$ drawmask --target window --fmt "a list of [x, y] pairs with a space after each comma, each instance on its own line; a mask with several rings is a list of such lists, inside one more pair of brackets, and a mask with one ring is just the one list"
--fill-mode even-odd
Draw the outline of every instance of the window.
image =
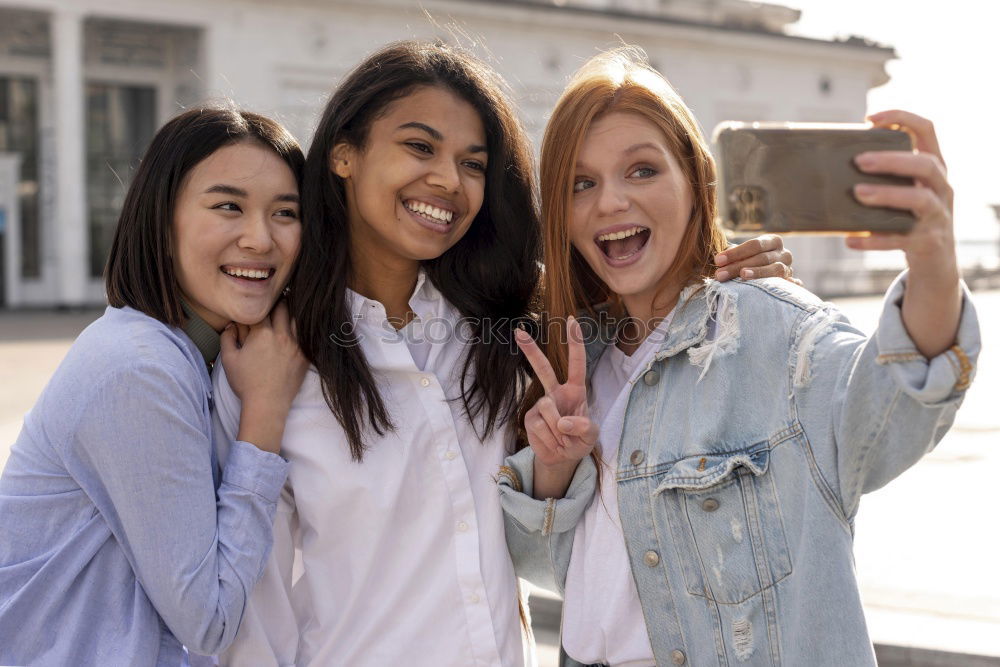
[[102, 275], [125, 194], [139, 160], [151, 140], [156, 128], [156, 92], [154, 87], [90, 83], [86, 87], [86, 160], [90, 275], [96, 278]]
[[21, 160], [18, 189], [21, 224], [21, 274], [23, 278], [39, 278], [41, 270], [41, 239], [39, 215], [39, 169], [38, 84], [34, 78], [0, 77], [0, 151], [20, 154]]

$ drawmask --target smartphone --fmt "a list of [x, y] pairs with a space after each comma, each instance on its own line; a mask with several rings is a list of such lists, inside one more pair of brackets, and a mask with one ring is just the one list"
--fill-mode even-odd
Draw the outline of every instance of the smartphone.
[[913, 179], [906, 177], [866, 174], [856, 168], [853, 157], [864, 151], [912, 151], [911, 138], [906, 132], [857, 124], [751, 123], [728, 121], [716, 127], [713, 136], [719, 166], [718, 208], [719, 222], [725, 229], [738, 233], [774, 232], [797, 233], [908, 232], [916, 220], [910, 211], [864, 206], [854, 198], [853, 186], [859, 183], [913, 185]]

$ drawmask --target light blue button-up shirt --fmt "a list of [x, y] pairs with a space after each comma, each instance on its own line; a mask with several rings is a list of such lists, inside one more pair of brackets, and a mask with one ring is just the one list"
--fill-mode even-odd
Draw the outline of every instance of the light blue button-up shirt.
[[0, 480], [0, 665], [182, 665], [186, 659], [183, 644], [193, 652], [209, 654], [224, 650], [235, 636], [248, 598], [270, 550], [274, 510], [288, 469], [285, 460], [238, 440], [232, 445], [225, 468], [219, 473], [213, 440], [211, 382], [201, 355], [189, 336], [130, 308], [110, 309], [79, 336], [25, 421]]

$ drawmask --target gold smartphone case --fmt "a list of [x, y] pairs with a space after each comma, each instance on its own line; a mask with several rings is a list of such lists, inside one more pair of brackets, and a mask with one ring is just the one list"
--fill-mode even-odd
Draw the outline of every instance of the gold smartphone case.
[[916, 220], [910, 211], [863, 206], [853, 196], [853, 186], [858, 183], [913, 185], [912, 179], [897, 176], [865, 174], [856, 168], [852, 158], [860, 152], [885, 150], [912, 151], [911, 139], [905, 132], [853, 124], [750, 123], [724, 122], [717, 127], [713, 136], [718, 158], [719, 186], [717, 191], [719, 222], [725, 229], [738, 233], [776, 232], [794, 233], [908, 232]]

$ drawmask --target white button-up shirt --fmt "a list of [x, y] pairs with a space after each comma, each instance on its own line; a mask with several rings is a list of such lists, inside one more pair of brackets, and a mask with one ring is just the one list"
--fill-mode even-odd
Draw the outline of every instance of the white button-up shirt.
[[631, 568], [619, 513], [617, 473], [620, 443], [626, 411], [633, 386], [646, 371], [666, 336], [673, 314], [673, 310], [629, 357], [613, 344], [607, 346], [597, 362], [590, 380], [590, 411], [592, 419], [600, 424], [599, 449], [603, 464], [600, 468], [600, 488], [576, 529], [565, 585], [565, 603], [563, 607], [563, 645], [568, 655], [586, 664], [598, 663], [624, 667], [655, 667], [655, 660]]
[[[409, 305], [418, 318], [398, 333], [388, 324], [383, 305], [348, 291], [358, 339], [397, 429], [381, 437], [368, 436], [363, 463], [352, 462], [345, 434], [324, 400], [318, 373], [310, 370], [288, 416], [281, 452], [291, 466], [276, 516], [274, 550], [261, 580], [256, 587], [234, 644], [221, 658], [224, 665], [477, 665], [524, 665], [525, 659], [517, 598], [517, 583], [505, 545], [502, 514], [494, 478], [504, 456], [504, 431], [482, 441], [466, 417], [460, 395], [460, 375], [469, 337], [455, 334], [462, 316], [421, 273]], [[218, 423], [224, 433], [236, 435], [240, 406], [221, 371], [216, 376]]]

